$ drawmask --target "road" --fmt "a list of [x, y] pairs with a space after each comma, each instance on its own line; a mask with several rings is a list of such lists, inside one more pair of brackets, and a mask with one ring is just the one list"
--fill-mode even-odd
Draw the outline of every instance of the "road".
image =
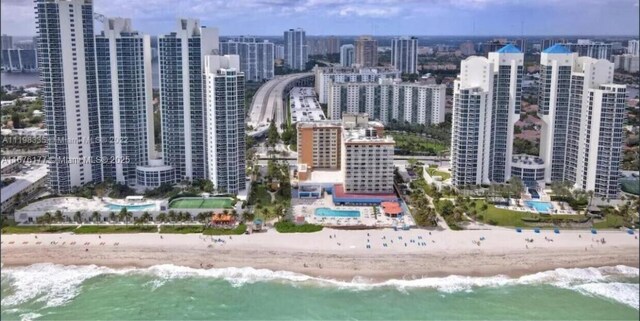
[[269, 124], [273, 118], [279, 131], [281, 131], [281, 124], [285, 123], [288, 116], [285, 95], [285, 88], [293, 82], [313, 75], [313, 73], [298, 73], [294, 74], [278, 76], [262, 85], [255, 94], [253, 98], [249, 114], [249, 124], [255, 128], [261, 127]]

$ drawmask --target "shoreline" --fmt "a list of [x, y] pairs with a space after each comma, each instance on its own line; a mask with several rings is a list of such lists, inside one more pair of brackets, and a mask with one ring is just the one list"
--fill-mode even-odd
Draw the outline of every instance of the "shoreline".
[[[321, 278], [350, 281], [357, 277], [379, 282], [391, 279], [409, 279], [455, 275], [477, 277], [504, 275], [513, 278], [561, 268], [584, 268], [622, 265], [640, 268], [639, 242], [635, 237], [619, 231], [602, 232], [597, 235], [569, 231], [558, 234], [544, 232], [540, 234], [518, 233], [508, 230], [478, 231], [450, 231], [432, 232], [421, 230], [397, 232], [391, 230], [369, 231], [346, 231], [326, 229], [318, 233], [282, 234], [272, 232], [250, 235], [207, 237], [196, 234], [115, 234], [95, 235], [53, 234], [22, 234], [2, 235], [1, 260], [3, 267], [16, 267], [42, 263], [69, 265], [98, 265], [117, 269], [128, 268], [145, 268], [157, 265], [170, 264], [200, 269], [249, 267], [277, 271], [287, 271]], [[480, 236], [486, 238], [477, 245]], [[601, 244], [600, 238], [606, 238], [605, 244]], [[535, 242], [525, 242], [525, 237]]]

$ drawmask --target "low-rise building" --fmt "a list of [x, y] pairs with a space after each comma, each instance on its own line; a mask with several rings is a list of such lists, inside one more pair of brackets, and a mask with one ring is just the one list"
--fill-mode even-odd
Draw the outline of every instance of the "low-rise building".
[[[13, 178], [13, 181], [5, 186], [3, 185], [1, 191], [1, 212], [4, 215], [14, 210], [22, 201], [31, 197], [43, 187], [46, 185], [48, 174], [48, 165], [41, 165], [34, 168], [30, 168], [19, 174], [7, 177], [9, 178]], [[3, 179], [8, 178], [4, 176], [3, 175]]]
[[511, 168], [511, 177], [518, 177], [528, 186], [533, 187], [537, 186], [539, 181], [544, 186], [545, 165], [543, 159], [537, 156], [522, 154], [512, 155]]

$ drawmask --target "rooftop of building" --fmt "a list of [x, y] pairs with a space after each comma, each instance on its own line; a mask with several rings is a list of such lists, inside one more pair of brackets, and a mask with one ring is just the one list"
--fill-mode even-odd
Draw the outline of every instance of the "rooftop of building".
[[15, 195], [23, 191], [36, 182], [43, 178], [47, 176], [48, 172], [48, 165], [41, 165], [34, 168], [29, 168], [21, 172], [16, 175], [10, 175], [6, 176], [15, 178], [14, 182], [8, 185], [3, 187], [0, 192], [1, 194], [1, 202], [3, 203]]
[[[311, 171], [311, 175], [307, 179], [298, 183], [305, 185], [321, 184], [323, 185], [339, 183], [343, 182], [344, 178], [344, 172], [341, 170], [331, 170], [315, 169]], [[298, 164], [298, 172], [305, 172], [308, 170], [306, 164]]]
[[315, 66], [315, 70], [321, 71], [322, 73], [329, 74], [354, 73], [352, 74], [367, 74], [390, 73], [400, 73], [400, 71], [392, 67], [359, 67], [355, 66], [351, 67], [338, 66], [334, 67], [323, 67]]
[[548, 48], [546, 48], [543, 52], [543, 53], [556, 54], [566, 54], [571, 53], [571, 51], [561, 44], [556, 44]]
[[377, 131], [373, 126], [369, 127], [360, 127], [345, 129], [343, 132], [343, 138], [345, 143], [376, 143], [395, 144], [394, 139], [390, 136], [378, 136]]
[[533, 155], [521, 154], [517, 154], [512, 156], [512, 165], [521, 165], [540, 166], [544, 166], [544, 160], [538, 156]]
[[502, 49], [497, 50], [498, 53], [522, 53], [519, 48], [512, 44], [508, 44], [501, 48]]
[[302, 121], [297, 123], [298, 128], [321, 128], [319, 127], [328, 128], [333, 128], [342, 127], [342, 123], [341, 121], [331, 120], [325, 120], [321, 121]]

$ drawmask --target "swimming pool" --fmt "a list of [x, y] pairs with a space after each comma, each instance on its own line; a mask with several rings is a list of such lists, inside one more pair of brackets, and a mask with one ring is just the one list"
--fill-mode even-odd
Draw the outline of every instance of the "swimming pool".
[[338, 210], [327, 208], [318, 208], [314, 211], [316, 216], [325, 217], [348, 217], [355, 218], [360, 217], [360, 211], [356, 210]]
[[536, 210], [541, 213], [550, 213], [553, 208], [553, 206], [550, 202], [538, 201], [525, 201], [524, 203], [529, 207]]
[[137, 211], [152, 210], [155, 208], [155, 204], [151, 204], [131, 205], [125, 205], [111, 204], [107, 204], [106, 209], [112, 211], [119, 211], [123, 208], [126, 208], [128, 212], [129, 211]]

